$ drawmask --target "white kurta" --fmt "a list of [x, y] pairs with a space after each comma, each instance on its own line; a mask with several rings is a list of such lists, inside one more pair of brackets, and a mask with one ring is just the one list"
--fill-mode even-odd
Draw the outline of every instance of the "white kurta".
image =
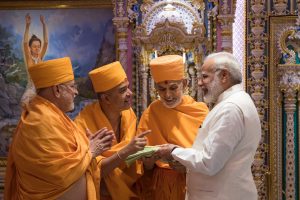
[[251, 165], [254, 160], [254, 156], [261, 137], [261, 127], [259, 117], [255, 106], [249, 95], [243, 90], [241, 85], [234, 85], [219, 96], [218, 101], [214, 108], [210, 111], [198, 132], [192, 148], [176, 148], [172, 153], [172, 157], [187, 167], [187, 187], [186, 200], [257, 200], [257, 192], [251, 171]]

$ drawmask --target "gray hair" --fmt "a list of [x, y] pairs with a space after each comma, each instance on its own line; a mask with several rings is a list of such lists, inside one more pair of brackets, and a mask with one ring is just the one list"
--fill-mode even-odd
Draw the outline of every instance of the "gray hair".
[[225, 52], [219, 52], [217, 53], [213, 53], [207, 56], [204, 61], [208, 60], [209, 59], [213, 59], [214, 61], [214, 66], [215, 70], [224, 69], [228, 71], [231, 77], [231, 80], [233, 84], [238, 84], [242, 82], [242, 74], [240, 69], [240, 65], [236, 59], [231, 53]]

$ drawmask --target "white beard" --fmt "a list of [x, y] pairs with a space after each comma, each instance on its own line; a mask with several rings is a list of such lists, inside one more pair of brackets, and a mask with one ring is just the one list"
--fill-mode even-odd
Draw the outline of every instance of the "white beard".
[[221, 86], [221, 82], [218, 76], [216, 74], [214, 80], [214, 81], [210, 83], [207, 87], [207, 93], [204, 97], [204, 102], [207, 103], [216, 103], [219, 96], [223, 91], [223, 87]]

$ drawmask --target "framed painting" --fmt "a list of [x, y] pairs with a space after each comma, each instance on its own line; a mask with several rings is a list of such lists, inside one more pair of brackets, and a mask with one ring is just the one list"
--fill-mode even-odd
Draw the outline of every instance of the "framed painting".
[[[92, 88], [88, 78], [88, 72], [94, 68], [105, 64], [115, 60], [115, 35], [112, 21], [113, 15], [113, 7], [111, 1], [104, 1], [26, 1], [0, 2], [0, 91], [0, 172], [0, 187], [3, 189], [4, 166], [12, 134], [19, 120], [21, 109], [20, 101], [28, 83], [27, 68], [27, 63], [24, 58], [26, 44], [29, 45], [31, 37], [34, 35], [41, 40], [40, 53], [46, 45], [47, 46], [42, 57], [43, 61], [67, 56], [71, 58], [76, 81], [79, 88], [79, 95], [76, 99], [76, 110], [68, 114], [72, 119], [85, 104], [93, 98]], [[30, 49], [30, 54], [34, 55], [34, 50]]]

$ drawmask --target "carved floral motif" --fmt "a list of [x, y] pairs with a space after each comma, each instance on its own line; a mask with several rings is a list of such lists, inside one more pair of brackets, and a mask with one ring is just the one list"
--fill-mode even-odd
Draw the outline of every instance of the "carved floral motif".
[[[202, 45], [205, 46], [207, 42], [205, 36], [206, 30], [204, 24], [204, 13], [205, 5], [203, 1], [195, 0], [175, 0], [171, 1], [167, 0], [154, 1], [148, 0], [149, 1], [144, 1], [140, 8], [143, 13], [143, 18], [142, 23], [137, 26], [134, 31], [133, 38], [135, 48], [139, 49], [137, 57], [143, 55], [143, 60], [139, 59], [136, 72], [139, 74], [136, 80], [139, 84], [136, 89], [136, 101], [139, 106], [139, 111], [143, 111], [152, 99], [153, 100], [157, 96], [154, 89], [154, 84], [151, 78], [148, 65], [151, 59], [157, 55], [171, 54], [179, 54], [183, 55], [184, 52], [190, 52], [194, 57], [194, 64], [186, 69], [187, 76], [190, 80], [191, 88], [196, 89], [192, 91], [199, 91], [196, 84], [197, 74], [195, 67], [199, 65], [203, 56]], [[193, 92], [191, 95], [198, 96], [198, 92]]]

